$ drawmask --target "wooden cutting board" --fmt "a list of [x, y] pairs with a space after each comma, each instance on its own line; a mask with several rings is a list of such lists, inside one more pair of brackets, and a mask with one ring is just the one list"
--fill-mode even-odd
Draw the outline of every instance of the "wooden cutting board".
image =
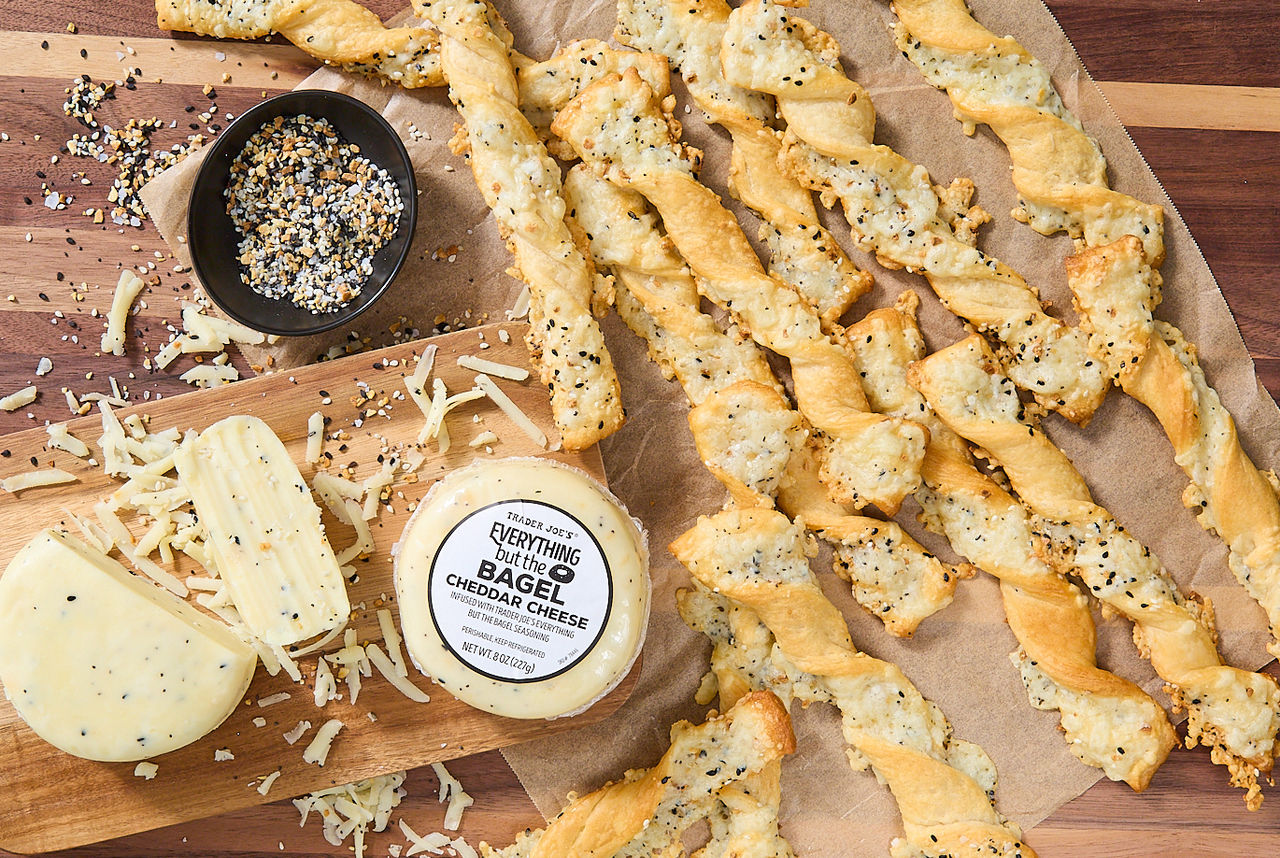
[[[244, 702], [219, 729], [186, 748], [155, 758], [159, 772], [151, 782], [134, 776], [135, 763], [98, 763], [65, 754], [34, 735], [6, 700], [0, 700], [0, 789], [10, 808], [0, 816], [0, 848], [26, 853], [62, 849], [238, 809], [376, 775], [501, 747], [604, 719], [619, 707], [635, 685], [639, 664], [617, 689], [582, 715], [567, 719], [527, 721], [503, 718], [472, 709], [413, 671], [411, 679], [432, 696], [428, 704], [411, 703], [375, 672], [352, 705], [341, 682], [343, 698], [318, 709], [313, 703], [312, 686], [317, 654], [299, 659], [305, 683], [293, 684], [283, 672], [271, 678], [260, 666]], [[344, 429], [349, 438], [325, 441], [336, 468], [353, 464], [357, 480], [379, 469], [378, 457], [387, 445], [413, 445], [424, 420], [419, 410], [402, 392], [424, 340], [116, 411], [149, 416], [150, 431], [200, 429], [230, 414], [253, 414], [273, 427], [309, 479], [316, 469], [304, 461], [308, 417], [317, 410], [329, 417], [328, 434]], [[447, 420], [454, 445], [442, 456], [428, 443], [416, 483], [400, 480], [373, 526], [377, 548], [349, 589], [359, 641], [380, 640], [376, 609], [395, 605], [390, 552], [417, 502], [436, 478], [478, 457], [545, 456], [580, 468], [605, 481], [599, 452], [550, 453], [537, 446], [486, 398], [457, 408]], [[0, 479], [38, 466], [60, 467], [80, 476], [76, 483], [0, 495], [0, 569], [40, 529], [60, 525], [75, 533], [65, 511], [91, 516], [92, 505], [120, 484], [95, 467], [46, 445], [47, 433], [39, 428], [0, 439]], [[504, 324], [462, 331], [431, 339], [438, 348], [434, 373], [454, 392], [472, 388], [475, 372], [457, 367], [456, 358], [465, 353], [516, 366], [528, 366], [523, 324]], [[552, 438], [556, 437], [545, 392], [535, 377], [522, 383], [497, 379], [500, 386]], [[320, 723], [336, 717], [345, 723], [323, 768], [304, 763], [301, 754]], [[95, 454], [102, 423], [96, 413], [67, 423]], [[354, 540], [354, 532], [325, 513], [325, 525], [336, 551]], [[490, 453], [467, 443], [486, 428], [499, 436]], [[313, 728], [292, 747], [281, 736], [304, 719]], [[262, 709], [255, 701], [281, 691], [291, 694], [288, 700]], [[282, 773], [265, 797], [254, 787], [276, 769]], [[218, 749], [229, 749], [235, 759], [215, 763]]]

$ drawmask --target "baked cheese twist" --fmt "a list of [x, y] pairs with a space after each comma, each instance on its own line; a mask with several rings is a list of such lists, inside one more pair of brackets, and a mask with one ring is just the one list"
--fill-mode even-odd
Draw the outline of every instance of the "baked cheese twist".
[[[776, 763], [796, 748], [788, 713], [776, 696], [766, 690], [745, 694], [730, 710], [697, 726], [681, 720], [672, 727], [670, 747], [653, 769], [628, 771], [623, 779], [573, 800], [545, 829], [527, 830], [510, 846], [498, 851], [482, 842], [480, 852], [486, 858], [643, 858], [685, 855], [679, 836], [692, 825], [713, 812], [723, 790]], [[769, 858], [770, 853], [740, 853], [746, 858]]]
[[163, 30], [188, 32], [220, 38], [254, 39], [278, 33], [308, 54], [344, 70], [376, 76], [409, 88], [441, 85], [443, 81], [436, 34], [424, 27], [385, 27], [376, 14], [353, 0], [155, 0], [158, 27]]
[[787, 125], [780, 161], [785, 171], [819, 192], [825, 205], [841, 200], [857, 246], [875, 254], [882, 264], [923, 274], [946, 307], [999, 341], [1005, 369], [1018, 385], [1031, 392], [1040, 404], [1082, 424], [1087, 421], [1104, 396], [1107, 384], [1093, 347], [1083, 333], [1046, 314], [1034, 288], [1009, 267], [966, 242], [972, 224], [962, 223], [961, 235], [946, 221], [964, 206], [939, 197], [923, 167], [911, 163], [888, 147], [873, 143], [875, 113], [867, 91], [844, 75], [838, 64], [839, 47], [831, 37], [771, 0], [749, 0], [732, 13], [720, 52], [726, 78], [736, 85], [773, 94]]
[[828, 332], [850, 306], [871, 288], [873, 278], [850, 261], [832, 235], [820, 224], [810, 191], [782, 173], [777, 164], [780, 142], [768, 125], [775, 111], [769, 97], [731, 85], [723, 77], [718, 57], [719, 45], [732, 8], [723, 0], [622, 0], [618, 4], [617, 40], [638, 49], [664, 54], [681, 73], [690, 95], [709, 120], [724, 127], [731, 134], [730, 191], [763, 218], [760, 235], [770, 250], [769, 273], [796, 289], [813, 304]]
[[926, 700], [896, 666], [861, 653], [854, 647], [838, 609], [825, 597], [809, 569], [804, 533], [775, 510], [758, 508], [729, 510], [704, 518], [670, 545], [674, 555], [704, 587], [752, 610], [776, 638], [771, 660], [786, 673], [792, 693], [801, 700], [830, 702], [842, 709], [844, 734], [851, 747], [850, 760], [857, 768], [869, 767], [891, 788], [902, 816], [905, 835], [890, 846], [893, 856], [1031, 856], [1035, 853], [1021, 842], [1017, 826], [1003, 818], [991, 804], [996, 772], [988, 757], [978, 746], [952, 737], [950, 726], [936, 705]]
[[1148, 407], [1161, 423], [1190, 482], [1183, 494], [1184, 505], [1195, 511], [1202, 526], [1219, 535], [1229, 547], [1229, 566], [1245, 590], [1265, 609], [1273, 638], [1268, 650], [1280, 655], [1280, 509], [1273, 474], [1263, 474], [1242, 449], [1232, 417], [1205, 378], [1194, 349], [1175, 326], [1153, 319], [1152, 312], [1159, 298], [1154, 273], [1145, 260], [1141, 244], [1131, 235], [1106, 247], [1090, 248], [1067, 260], [1067, 278], [1082, 313], [1082, 322], [1107, 344], [1105, 364], [1124, 391]]
[[1027, 422], [1015, 388], [1000, 372], [994, 357], [980, 336], [973, 335], [912, 365], [908, 378], [925, 396], [930, 406], [954, 431], [986, 451], [1004, 469], [1016, 493], [1033, 513], [1051, 563], [1081, 579], [1097, 599], [1135, 622], [1134, 639], [1168, 687], [1176, 705], [1188, 710], [1187, 743], [1211, 745], [1213, 762], [1228, 766], [1233, 784], [1246, 789], [1246, 806], [1255, 810], [1263, 801], [1257, 778], [1270, 771], [1277, 753], [1276, 735], [1280, 727], [1280, 692], [1273, 678], [1224, 665], [1218, 653], [1210, 606], [1185, 596], [1152, 552], [1123, 530], [1110, 513], [1093, 501], [1086, 483], [1065, 455], [1035, 426]]
[[[724, 334], [711, 317], [701, 312], [696, 283], [679, 255], [659, 230], [658, 220], [641, 195], [599, 178], [580, 163], [570, 170], [564, 187], [573, 211], [571, 221], [583, 231], [596, 264], [611, 271], [615, 280], [615, 305], [626, 324], [647, 342], [651, 358], [679, 380], [693, 406], [689, 422], [705, 466], [726, 486], [735, 504], [772, 506], [775, 493], [785, 514], [802, 520], [832, 544], [837, 572], [851, 582], [856, 600], [897, 636], [911, 635], [921, 621], [949, 604], [962, 571], [942, 563], [895, 523], [857, 515], [830, 501], [817, 476], [816, 462], [800, 417], [789, 405], [760, 348], [731, 330]], [[783, 480], [789, 467], [797, 472]]]
[[624, 416], [617, 379], [600, 328], [590, 313], [597, 278], [593, 267], [577, 248], [566, 224], [559, 169], [518, 107], [519, 95], [502, 26], [495, 14], [482, 0], [418, 0], [415, 9], [441, 32], [441, 60], [452, 98], [465, 123], [465, 145], [477, 184], [516, 260], [512, 271], [530, 287], [530, 321], [529, 344], [544, 383], [549, 387], [554, 419], [566, 448], [583, 450], [621, 427]]
[[897, 46], [934, 86], [946, 91], [967, 135], [979, 124], [985, 124], [1006, 144], [1012, 161], [1012, 179], [1020, 201], [1012, 216], [1045, 235], [1062, 230], [1092, 246], [1106, 245], [1128, 234], [1140, 238], [1148, 260], [1157, 267], [1164, 259], [1162, 208], [1110, 189], [1106, 176], [1107, 164], [1096, 142], [1086, 134], [1078, 119], [1065, 107], [1045, 68], [1011, 36], [999, 37], [974, 20], [964, 0], [893, 0], [891, 5], [898, 19], [894, 31]]
[[1062, 230], [1083, 239], [1088, 248], [1068, 262], [1068, 281], [1081, 314], [1081, 325], [1103, 344], [1106, 368], [1122, 389], [1152, 410], [1162, 425], [1190, 482], [1183, 499], [1205, 528], [1219, 534], [1229, 547], [1231, 569], [1248, 592], [1266, 610], [1273, 637], [1271, 653], [1280, 652], [1280, 504], [1269, 476], [1259, 471], [1240, 445], [1232, 419], [1199, 367], [1194, 350], [1176, 327], [1152, 319], [1161, 279], [1157, 269], [1163, 259], [1162, 209], [1109, 189], [1102, 153], [1063, 104], [1046, 71], [1013, 37], [998, 38], [973, 19], [961, 0], [895, 0], [897, 44], [936, 87], [945, 88], [968, 132], [975, 123], [987, 123], [1008, 147], [1022, 207], [1013, 214], [1044, 234]]
[[1096, 632], [1086, 596], [1037, 555], [1031, 522], [1025, 509], [990, 476], [977, 468], [966, 443], [937, 418], [918, 391], [907, 383], [908, 367], [925, 356], [925, 345], [915, 317], [919, 302], [914, 292], [906, 291], [894, 308], [879, 309], [846, 330], [871, 403], [885, 414], [914, 414], [931, 432], [922, 472], [924, 485], [915, 495], [927, 527], [946, 536], [953, 549], [999, 580], [1006, 617], [1020, 645], [1011, 656], [1037, 709], [1057, 709], [1068, 746], [1082, 762], [1102, 769], [1110, 779], [1127, 782], [1135, 791], [1142, 791], [1178, 741], [1163, 709], [1136, 685], [1096, 666]]
[[925, 432], [915, 423], [870, 413], [849, 356], [823, 332], [816, 312], [797, 293], [765, 272], [736, 220], [711, 190], [698, 182], [688, 155], [682, 150], [674, 120], [664, 113], [650, 89], [632, 68], [620, 77], [612, 74], [586, 89], [557, 115], [552, 131], [569, 143], [584, 162], [616, 184], [642, 193], [662, 216], [668, 236], [698, 278], [697, 282], [706, 297], [730, 311], [759, 344], [789, 358], [799, 409], [823, 438], [823, 481], [837, 501], [862, 505], [873, 503], [891, 514], [919, 482], [918, 462], [923, 454]]
[[520, 96], [520, 109], [544, 141], [552, 154], [566, 161], [575, 159], [572, 149], [550, 133], [550, 126], [556, 112], [576, 96], [580, 91], [606, 74], [619, 73], [633, 67], [660, 98], [670, 95], [670, 74], [667, 58], [659, 54], [617, 49], [599, 40], [587, 39], [575, 41], [559, 49], [546, 60], [537, 61], [513, 51], [511, 57], [516, 73]]

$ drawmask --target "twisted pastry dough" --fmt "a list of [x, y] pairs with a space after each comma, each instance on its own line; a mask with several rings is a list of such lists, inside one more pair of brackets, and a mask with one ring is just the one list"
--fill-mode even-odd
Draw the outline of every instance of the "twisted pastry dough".
[[431, 30], [418, 27], [385, 28], [376, 14], [352, 0], [155, 0], [158, 27], [163, 30], [188, 32], [221, 38], [252, 39], [278, 33], [312, 56], [348, 71], [380, 77], [408, 88], [442, 85], [443, 81], [438, 51], [438, 38]]
[[675, 376], [693, 403], [740, 380], [751, 380], [782, 391], [761, 350], [731, 327], [727, 335], [700, 309], [698, 288], [691, 272], [659, 230], [657, 219], [640, 194], [621, 188], [595, 175], [585, 164], [575, 164], [566, 175], [564, 190], [572, 211], [571, 224], [578, 226], [596, 264], [614, 274], [615, 307], [625, 323], [648, 344], [650, 355], [668, 378]]
[[981, 338], [975, 334], [912, 365], [908, 377], [952, 430], [985, 449], [1003, 468], [1020, 498], [1033, 512], [1053, 564], [1080, 577], [1097, 599], [1135, 622], [1134, 640], [1167, 684], [1175, 703], [1189, 711], [1187, 739], [1190, 748], [1199, 742], [1212, 746], [1212, 761], [1228, 766], [1232, 784], [1246, 789], [1246, 806], [1255, 810], [1263, 801], [1257, 777], [1271, 770], [1277, 752], [1276, 735], [1280, 727], [1280, 691], [1272, 678], [1224, 665], [1218, 655], [1210, 607], [1180, 593], [1175, 582], [1148, 549], [1124, 531], [1107, 510], [1094, 503], [1085, 482], [1067, 458], [1036, 427], [1025, 422], [1022, 403]]
[[1085, 596], [1036, 554], [1032, 525], [1025, 510], [997, 482], [977, 468], [964, 441], [934, 415], [921, 395], [907, 383], [907, 366], [925, 356], [924, 341], [914, 318], [919, 298], [907, 290], [894, 308], [879, 309], [846, 330], [871, 403], [883, 413], [915, 415], [931, 432], [922, 471], [924, 485], [916, 494], [927, 527], [946, 536], [953, 549], [999, 580], [1005, 614], [1020, 646], [1011, 656], [1037, 709], [1057, 709], [1069, 748], [1085, 764], [1101, 768], [1110, 779], [1127, 782], [1135, 791], [1143, 791], [1178, 740], [1163, 709], [1136, 685], [1096, 666], [1096, 632]]
[[608, 76], [585, 90], [558, 114], [552, 128], [587, 164], [613, 182], [643, 194], [663, 217], [668, 236], [697, 276], [702, 293], [734, 314], [758, 343], [790, 359], [799, 410], [823, 436], [823, 479], [835, 500], [862, 505], [871, 502], [891, 513], [918, 483], [918, 466], [926, 436], [917, 424], [870, 413], [847, 353], [823, 333], [816, 313], [795, 292], [765, 273], [736, 220], [709, 189], [697, 182], [668, 117], [662, 113], [651, 90], [632, 69], [621, 76]]
[[718, 57], [720, 42], [732, 8], [723, 0], [622, 0], [618, 5], [617, 40], [634, 48], [665, 54], [682, 75], [692, 97], [711, 122], [724, 126], [731, 136], [730, 191], [763, 218], [760, 235], [770, 249], [769, 273], [793, 287], [813, 304], [829, 333], [842, 314], [873, 285], [871, 276], [855, 267], [819, 220], [810, 192], [780, 171], [776, 162], [780, 147], [776, 134], [766, 125], [774, 113], [768, 97], [733, 86], [724, 80]]
[[841, 200], [857, 246], [874, 253], [883, 265], [922, 273], [945, 306], [1000, 341], [1001, 358], [1013, 381], [1033, 394], [1040, 404], [1080, 423], [1086, 422], [1105, 394], [1106, 381], [1087, 337], [1044, 312], [1035, 290], [1012, 269], [963, 241], [974, 224], [961, 222], [961, 236], [946, 222], [956, 205], [940, 199], [925, 170], [886, 147], [873, 144], [875, 114], [867, 91], [844, 75], [838, 64], [839, 48], [831, 37], [804, 20], [788, 14], [774, 0], [749, 0], [732, 13], [720, 52], [726, 78], [736, 85], [774, 94], [787, 126], [781, 157], [783, 170], [820, 192], [825, 205]]
[[1273, 638], [1269, 651], [1280, 655], [1280, 503], [1268, 475], [1261, 473], [1241, 447], [1232, 418], [1206, 380], [1191, 347], [1176, 327], [1153, 319], [1161, 281], [1157, 268], [1163, 259], [1162, 209], [1107, 188], [1104, 156], [1062, 102], [1045, 69], [1012, 37], [997, 38], [973, 19], [962, 0], [895, 0], [897, 44], [934, 85], [946, 90], [968, 134], [976, 122], [988, 124], [1008, 147], [1022, 207], [1014, 215], [1044, 234], [1059, 230], [1084, 239], [1087, 249], [1067, 261], [1068, 282], [1081, 315], [1081, 326], [1103, 345], [1102, 359], [1113, 380], [1155, 414], [1173, 445], [1176, 460], [1191, 481], [1183, 500], [1206, 529], [1219, 534], [1230, 549], [1230, 568], [1247, 591], [1266, 611]]
[[661, 99], [670, 94], [670, 75], [667, 59], [660, 54], [616, 49], [599, 40], [587, 39], [572, 42], [558, 50], [545, 61], [537, 61], [513, 51], [511, 59], [515, 67], [520, 96], [520, 109], [544, 141], [553, 155], [564, 160], [571, 160], [575, 157], [571, 148], [550, 134], [550, 126], [556, 112], [586, 87], [606, 74], [619, 73], [633, 67]]
[[566, 225], [560, 171], [517, 106], [519, 95], [510, 61], [505, 29], [482, 0], [417, 0], [417, 12], [434, 23], [441, 32], [441, 59], [452, 99], [463, 118], [469, 158], [476, 182], [516, 260], [512, 270], [530, 286], [530, 329], [528, 341], [543, 382], [549, 386], [554, 419], [567, 449], [584, 449], [619, 428], [624, 418], [617, 379], [600, 329], [589, 312], [597, 278], [591, 264], [577, 249]]
[[1266, 611], [1273, 639], [1268, 648], [1273, 655], [1280, 655], [1280, 508], [1272, 475], [1261, 472], [1241, 447], [1232, 417], [1205, 378], [1193, 348], [1176, 327], [1151, 317], [1158, 298], [1153, 273], [1136, 238], [1128, 236], [1109, 246], [1089, 249], [1067, 260], [1068, 281], [1082, 312], [1082, 322], [1108, 344], [1105, 363], [1123, 390], [1150, 409], [1162, 425], [1190, 482], [1183, 494], [1184, 505], [1198, 512], [1197, 519], [1204, 528], [1219, 535], [1229, 547], [1229, 566], [1243, 587]]
[[895, 42], [904, 55], [919, 68], [931, 85], [946, 91], [966, 134], [972, 134], [976, 124], [986, 124], [1006, 144], [1013, 164], [1012, 178], [1020, 199], [1012, 216], [1046, 235], [1062, 230], [1092, 246], [1106, 245], [1128, 234], [1140, 238], [1148, 260], [1157, 267], [1163, 260], [1163, 209], [1110, 189], [1106, 177], [1106, 162], [1096, 142], [1087, 136], [1077, 118], [1065, 107], [1045, 68], [1011, 36], [999, 38], [973, 19], [963, 0], [893, 0]]
[[[732, 332], [722, 333], [711, 318], [700, 311], [696, 284], [681, 259], [659, 231], [656, 217], [637, 192], [621, 189], [576, 164], [565, 181], [566, 196], [574, 210], [572, 221], [584, 231], [595, 261], [614, 273], [618, 313], [630, 328], [647, 341], [652, 359], [678, 378], [694, 408], [688, 417], [703, 463], [725, 485], [736, 504], [771, 506], [777, 493], [784, 513], [802, 521], [832, 543], [838, 573], [852, 584], [855, 598], [896, 636], [909, 636], [922, 620], [949, 604], [962, 571], [943, 564], [894, 523], [850, 514], [847, 509], [831, 502], [819, 481], [812, 449], [803, 443], [807, 431], [787, 402], [760, 349]], [[796, 470], [783, 480], [789, 467]]]
[[672, 727], [670, 748], [652, 769], [628, 772], [623, 779], [572, 801], [544, 830], [527, 831], [511, 846], [497, 851], [482, 842], [480, 852], [487, 858], [644, 858], [661, 855], [676, 858], [685, 854], [679, 837], [688, 827], [712, 813], [721, 791], [780, 760], [796, 748], [789, 715], [777, 697], [766, 691], [747, 693], [729, 711], [696, 726], [682, 720]]
[[702, 585], [746, 607], [759, 617], [776, 639], [772, 660], [786, 672], [793, 691], [801, 700], [830, 702], [842, 709], [844, 735], [852, 747], [851, 762], [860, 767], [869, 766], [890, 786], [902, 815], [905, 835], [890, 847], [893, 856], [1033, 856], [1035, 852], [1020, 842], [1020, 831], [993, 808], [989, 794], [995, 783], [994, 767], [978, 746], [952, 738], [949, 724], [935, 705], [925, 699], [896, 666], [856, 651], [840, 613], [821, 592], [809, 569], [802, 532], [775, 511], [760, 508], [729, 510], [704, 518], [671, 545], [672, 552]]

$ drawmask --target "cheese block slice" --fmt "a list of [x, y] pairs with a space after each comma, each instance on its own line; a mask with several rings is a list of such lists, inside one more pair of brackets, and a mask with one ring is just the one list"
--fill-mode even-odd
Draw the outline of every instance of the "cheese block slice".
[[609, 692], [628, 672], [642, 645], [651, 602], [647, 547], [642, 529], [605, 488], [583, 472], [545, 459], [513, 458], [478, 462], [452, 473], [436, 484], [414, 513], [396, 550], [395, 581], [405, 645], [418, 668], [464, 702], [479, 709], [514, 718], [553, 718], [579, 713]]
[[180, 479], [192, 496], [196, 512], [208, 532], [207, 545], [233, 604], [252, 633], [267, 644], [287, 645], [319, 635], [344, 623], [351, 611], [345, 583], [321, 525], [321, 512], [284, 445], [267, 424], [252, 416], [229, 416], [196, 435], [189, 434], [174, 457]]
[[217, 727], [234, 710], [248, 688], [257, 661], [253, 649], [225, 625], [129, 571], [114, 559], [65, 534], [47, 529], [31, 540], [13, 559], [0, 579], [0, 682], [18, 714], [42, 738], [65, 752], [96, 761], [134, 761], [159, 755], [191, 743]]

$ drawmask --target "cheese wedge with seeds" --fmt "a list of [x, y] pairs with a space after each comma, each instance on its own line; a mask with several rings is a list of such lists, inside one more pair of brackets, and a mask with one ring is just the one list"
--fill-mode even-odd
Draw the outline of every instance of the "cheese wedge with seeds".
[[46, 529], [17, 553], [0, 579], [0, 682], [18, 714], [40, 737], [64, 751], [94, 761], [134, 761], [156, 756], [192, 743], [221, 724], [236, 707], [250, 684], [256, 663], [256, 653], [228, 627], [126, 569], [114, 559], [65, 534]]

